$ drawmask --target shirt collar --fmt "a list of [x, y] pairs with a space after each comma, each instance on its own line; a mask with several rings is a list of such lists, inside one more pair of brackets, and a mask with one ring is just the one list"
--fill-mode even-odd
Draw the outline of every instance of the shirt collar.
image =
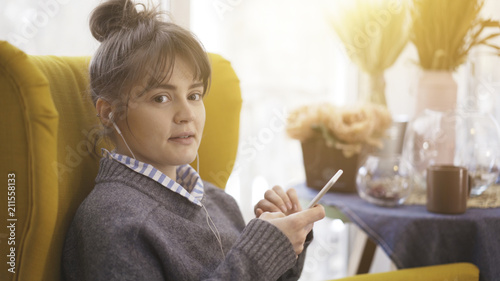
[[[204, 192], [204, 187], [201, 178], [195, 169], [188, 164], [182, 165], [177, 167], [176, 172], [177, 182], [166, 175], [151, 165], [121, 154], [115, 153], [114, 151], [110, 152], [103, 148], [102, 151], [103, 157], [115, 160], [136, 172], [154, 180], [170, 190], [179, 194], [198, 206], [202, 206], [201, 202]], [[187, 190], [192, 190], [190, 194]]]

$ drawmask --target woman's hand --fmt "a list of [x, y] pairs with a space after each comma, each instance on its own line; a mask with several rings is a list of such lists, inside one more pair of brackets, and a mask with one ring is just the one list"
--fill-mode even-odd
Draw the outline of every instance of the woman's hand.
[[322, 205], [317, 205], [313, 207], [287, 216], [281, 212], [272, 212], [274, 213], [265, 212], [258, 218], [267, 221], [274, 225], [279, 229], [287, 236], [291, 243], [297, 256], [303, 251], [306, 237], [313, 227], [313, 223], [325, 217], [325, 211]]
[[260, 217], [261, 214], [265, 212], [281, 212], [287, 216], [294, 213], [301, 211], [302, 209], [297, 196], [295, 189], [291, 188], [285, 192], [281, 186], [275, 186], [271, 189], [266, 191], [264, 195], [264, 199], [261, 200], [255, 205], [254, 210], [256, 217]]

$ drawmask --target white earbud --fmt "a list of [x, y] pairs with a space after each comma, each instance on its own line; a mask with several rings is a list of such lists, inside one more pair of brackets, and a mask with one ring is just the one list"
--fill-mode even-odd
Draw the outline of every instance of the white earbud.
[[129, 151], [132, 155], [135, 160], [136, 158], [134, 154], [128, 144], [125, 140], [125, 139], [120, 130], [116, 124], [113, 119], [114, 115], [113, 112], [110, 112], [108, 116], [109, 120], [112, 122], [113, 126], [122, 139]]
[[[120, 127], [119, 129], [117, 125], [116, 124], [114, 119], [113, 121], [113, 112], [110, 112], [108, 116], [110, 121], [113, 123], [113, 128], [114, 126], [116, 131], [123, 139], [122, 131], [120, 131]], [[125, 141], [124, 139], [123, 141]]]
[[114, 115], [113, 112], [110, 112], [108, 116], [109, 119], [112, 123], [114, 127], [118, 133], [118, 134], [122, 136], [122, 134], [120, 130], [116, 124], [113, 119]]

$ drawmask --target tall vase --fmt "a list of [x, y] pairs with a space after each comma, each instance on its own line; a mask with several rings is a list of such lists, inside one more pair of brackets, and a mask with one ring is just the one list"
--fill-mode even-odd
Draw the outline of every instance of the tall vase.
[[455, 154], [455, 121], [447, 114], [456, 110], [457, 98], [457, 84], [454, 80], [451, 72], [443, 71], [424, 71], [421, 76], [418, 83], [414, 115], [413, 119], [409, 123], [406, 130], [403, 148], [403, 158], [411, 164], [414, 171], [414, 175], [416, 188], [425, 189], [426, 185], [425, 180], [427, 167], [431, 165], [439, 165], [443, 164], [453, 165]]
[[414, 116], [419, 115], [425, 109], [441, 112], [451, 111], [455, 109], [457, 104], [457, 84], [453, 78], [451, 71], [433, 71], [427, 70], [422, 73], [418, 82]]
[[[442, 121], [444, 114], [455, 110], [457, 106], [457, 93], [458, 89], [457, 84], [453, 78], [451, 71], [425, 71], [422, 76], [419, 83], [417, 109], [420, 107], [424, 110], [433, 111], [439, 115], [439, 120], [434, 119], [432, 122], [438, 122]], [[440, 141], [435, 144], [439, 153], [435, 160], [437, 164], [452, 164], [454, 159], [455, 143], [455, 135], [454, 130], [447, 130], [447, 133], [441, 132]], [[451, 120], [446, 120], [448, 126], [453, 126], [456, 124]], [[422, 115], [422, 111], [418, 114]]]

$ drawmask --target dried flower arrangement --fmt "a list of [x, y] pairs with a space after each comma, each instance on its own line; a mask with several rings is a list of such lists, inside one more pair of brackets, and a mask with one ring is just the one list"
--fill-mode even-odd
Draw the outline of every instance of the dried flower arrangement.
[[323, 137], [327, 145], [341, 150], [346, 158], [350, 157], [361, 152], [363, 146], [367, 145], [380, 148], [386, 130], [391, 124], [392, 120], [389, 110], [384, 106], [370, 103], [362, 104], [358, 104], [346, 107], [339, 107], [326, 103], [321, 104], [306, 105], [293, 110], [288, 117], [286, 130], [288, 135], [292, 138], [302, 141], [319, 136]]
[[384, 71], [391, 66], [392, 66], [408, 42], [408, 31], [410, 24], [408, 17], [408, 6], [407, 1], [397, 0], [349, 0], [340, 3], [344, 4], [337, 10], [338, 14], [333, 16], [331, 21], [334, 29], [346, 48], [346, 52], [350, 59], [363, 71], [369, 74], [370, 92], [366, 93], [362, 96], [362, 100], [379, 104], [386, 105]]
[[[411, 12], [413, 21], [410, 35], [410, 39], [416, 47], [418, 52], [420, 65], [423, 69], [430, 70], [436, 70], [453, 71], [466, 61], [468, 55], [471, 49], [476, 46], [483, 45], [488, 46], [496, 50], [497, 54], [500, 55], [500, 47], [491, 43], [492, 38], [500, 36], [500, 22], [480, 18], [480, 12], [484, 5], [484, 0], [414, 0]], [[496, 28], [496, 31], [484, 34], [488, 28]]]

